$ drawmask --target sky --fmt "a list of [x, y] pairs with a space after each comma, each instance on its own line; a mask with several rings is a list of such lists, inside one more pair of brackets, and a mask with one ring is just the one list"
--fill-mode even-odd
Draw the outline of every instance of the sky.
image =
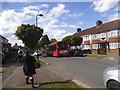
[[38, 16], [38, 26], [43, 28], [44, 30], [44, 31], [43, 35], [47, 34], [51, 40], [51, 38], [55, 38], [60, 41], [63, 37], [74, 34], [76, 32], [77, 28], [81, 28], [83, 30], [93, 27], [96, 25], [96, 21], [99, 20], [100, 20], [104, 23], [105, 23], [118, 19], [119, 11], [120, 11], [119, 4], [119, 0], [91, 0], [91, 2], [87, 2], [90, 0], [79, 0], [81, 1], [72, 0], [66, 1], [64, 0], [60, 2], [60, 0], [54, 2], [54, 0], [51, 0], [51, 2], [46, 0], [44, 0], [44, 2], [41, 0], [36, 0], [36, 3], [34, 0], [34, 2], [30, 0], [19, 0], [19, 3], [18, 0], [4, 0], [2, 1], [1, 2], [1, 7], [2, 5], [0, 12], [0, 34], [9, 40], [9, 44], [10, 42], [13, 46], [16, 43], [18, 43], [18, 45], [23, 45], [22, 41], [17, 39], [14, 34], [17, 29], [17, 27], [21, 25], [22, 24], [35, 24], [36, 22], [36, 15], [41, 14], [43, 14], [43, 17]]

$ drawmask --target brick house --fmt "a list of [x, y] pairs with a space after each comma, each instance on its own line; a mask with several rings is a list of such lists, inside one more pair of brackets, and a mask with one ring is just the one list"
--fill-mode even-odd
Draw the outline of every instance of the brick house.
[[8, 41], [8, 39], [7, 39], [1, 35], [0, 36], [0, 52], [8, 52], [11, 47], [11, 45]]
[[102, 54], [107, 55], [120, 56], [120, 25], [118, 25], [120, 22], [120, 20], [116, 20], [109, 22], [103, 24], [102, 21], [101, 22], [100, 20], [96, 22], [96, 26], [86, 29], [82, 31], [80, 30], [76, 30], [78, 31], [74, 34], [80, 35], [83, 39], [83, 43], [82, 44], [83, 50], [91, 50], [92, 54]]
[[16, 42], [15, 44], [12, 48], [17, 50], [21, 47], [17, 45], [17, 44]]

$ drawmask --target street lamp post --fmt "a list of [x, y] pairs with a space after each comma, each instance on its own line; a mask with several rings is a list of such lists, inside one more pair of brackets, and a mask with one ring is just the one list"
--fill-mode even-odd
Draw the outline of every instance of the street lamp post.
[[37, 14], [36, 17], [36, 26], [38, 25], [37, 18], [38, 20], [37, 16], [39, 16], [43, 17], [43, 14]]
[[[37, 21], [38, 17], [37, 19], [38, 16], [43, 17], [43, 14], [37, 14], [36, 17], [36, 28], [38, 25], [38, 19]], [[38, 58], [38, 49], [37, 51], [37, 60]]]

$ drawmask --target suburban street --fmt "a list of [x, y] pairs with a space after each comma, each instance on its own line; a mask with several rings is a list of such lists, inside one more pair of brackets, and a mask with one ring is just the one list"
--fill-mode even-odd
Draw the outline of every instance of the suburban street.
[[114, 60], [100, 59], [95, 58], [81, 57], [45, 57], [41, 58], [41, 59], [47, 62], [56, 69], [58, 69], [62, 71], [68, 75], [70, 77], [72, 77], [70, 78], [77, 81], [77, 82], [86, 86], [89, 88], [105, 88], [104, 84], [103, 83], [103, 73], [106, 68], [111, 67], [118, 64], [118, 60]]
[[2, 0], [2, 5], [1, 3], [2, 9], [0, 15], [1, 24], [0, 35], [0, 81], [1, 81], [0, 85], [0, 89], [13, 88], [22, 88], [20, 89], [29, 88], [36, 88], [41, 89], [42, 87], [49, 88], [76, 88], [85, 88], [92, 89], [97, 88], [112, 89], [116, 88], [120, 89], [120, 82], [118, 74], [119, 70], [120, 48], [120, 24], [119, 26], [120, 20], [118, 17], [118, 13], [120, 16], [120, 11], [119, 0], [107, 0], [104, 2], [106, 0], [92, 0], [89, 2], [78, 0], [72, 1], [74, 0], [66, 0], [68, 1], [62, 0], [52, 1], [44, 0], [44, 2], [41, 0], [31, 1], [33, 0]]

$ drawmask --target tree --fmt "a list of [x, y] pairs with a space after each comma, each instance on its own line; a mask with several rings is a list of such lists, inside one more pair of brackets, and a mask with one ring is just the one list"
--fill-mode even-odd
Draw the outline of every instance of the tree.
[[33, 50], [34, 48], [35, 50], [35, 48], [38, 43], [38, 42], [42, 36], [43, 32], [43, 29], [39, 27], [37, 27], [34, 25], [26, 24], [22, 24], [22, 25], [18, 27], [15, 33], [16, 37], [20, 40], [22, 40], [22, 41], [25, 45], [26, 46]]
[[82, 42], [82, 37], [78, 35], [70, 35], [65, 37], [61, 40], [64, 41], [68, 42], [70, 45], [78, 46], [77, 45], [79, 46]]
[[69, 42], [70, 44], [72, 35], [70, 35], [65, 37], [61, 40], [64, 41]]
[[81, 45], [82, 41], [82, 37], [78, 35], [72, 35], [71, 40], [71, 44], [75, 46], [76, 46], [79, 45], [77, 46]]
[[54, 38], [53, 38], [49, 41], [52, 43], [56, 42], [58, 41]]
[[70, 44], [71, 44], [71, 39], [72, 35], [70, 35], [65, 37], [61, 40], [67, 42]]
[[42, 38], [38, 44], [39, 47], [43, 47], [44, 49], [45, 45], [47, 45], [51, 43], [47, 35], [43, 35], [45, 36], [42, 36]]

